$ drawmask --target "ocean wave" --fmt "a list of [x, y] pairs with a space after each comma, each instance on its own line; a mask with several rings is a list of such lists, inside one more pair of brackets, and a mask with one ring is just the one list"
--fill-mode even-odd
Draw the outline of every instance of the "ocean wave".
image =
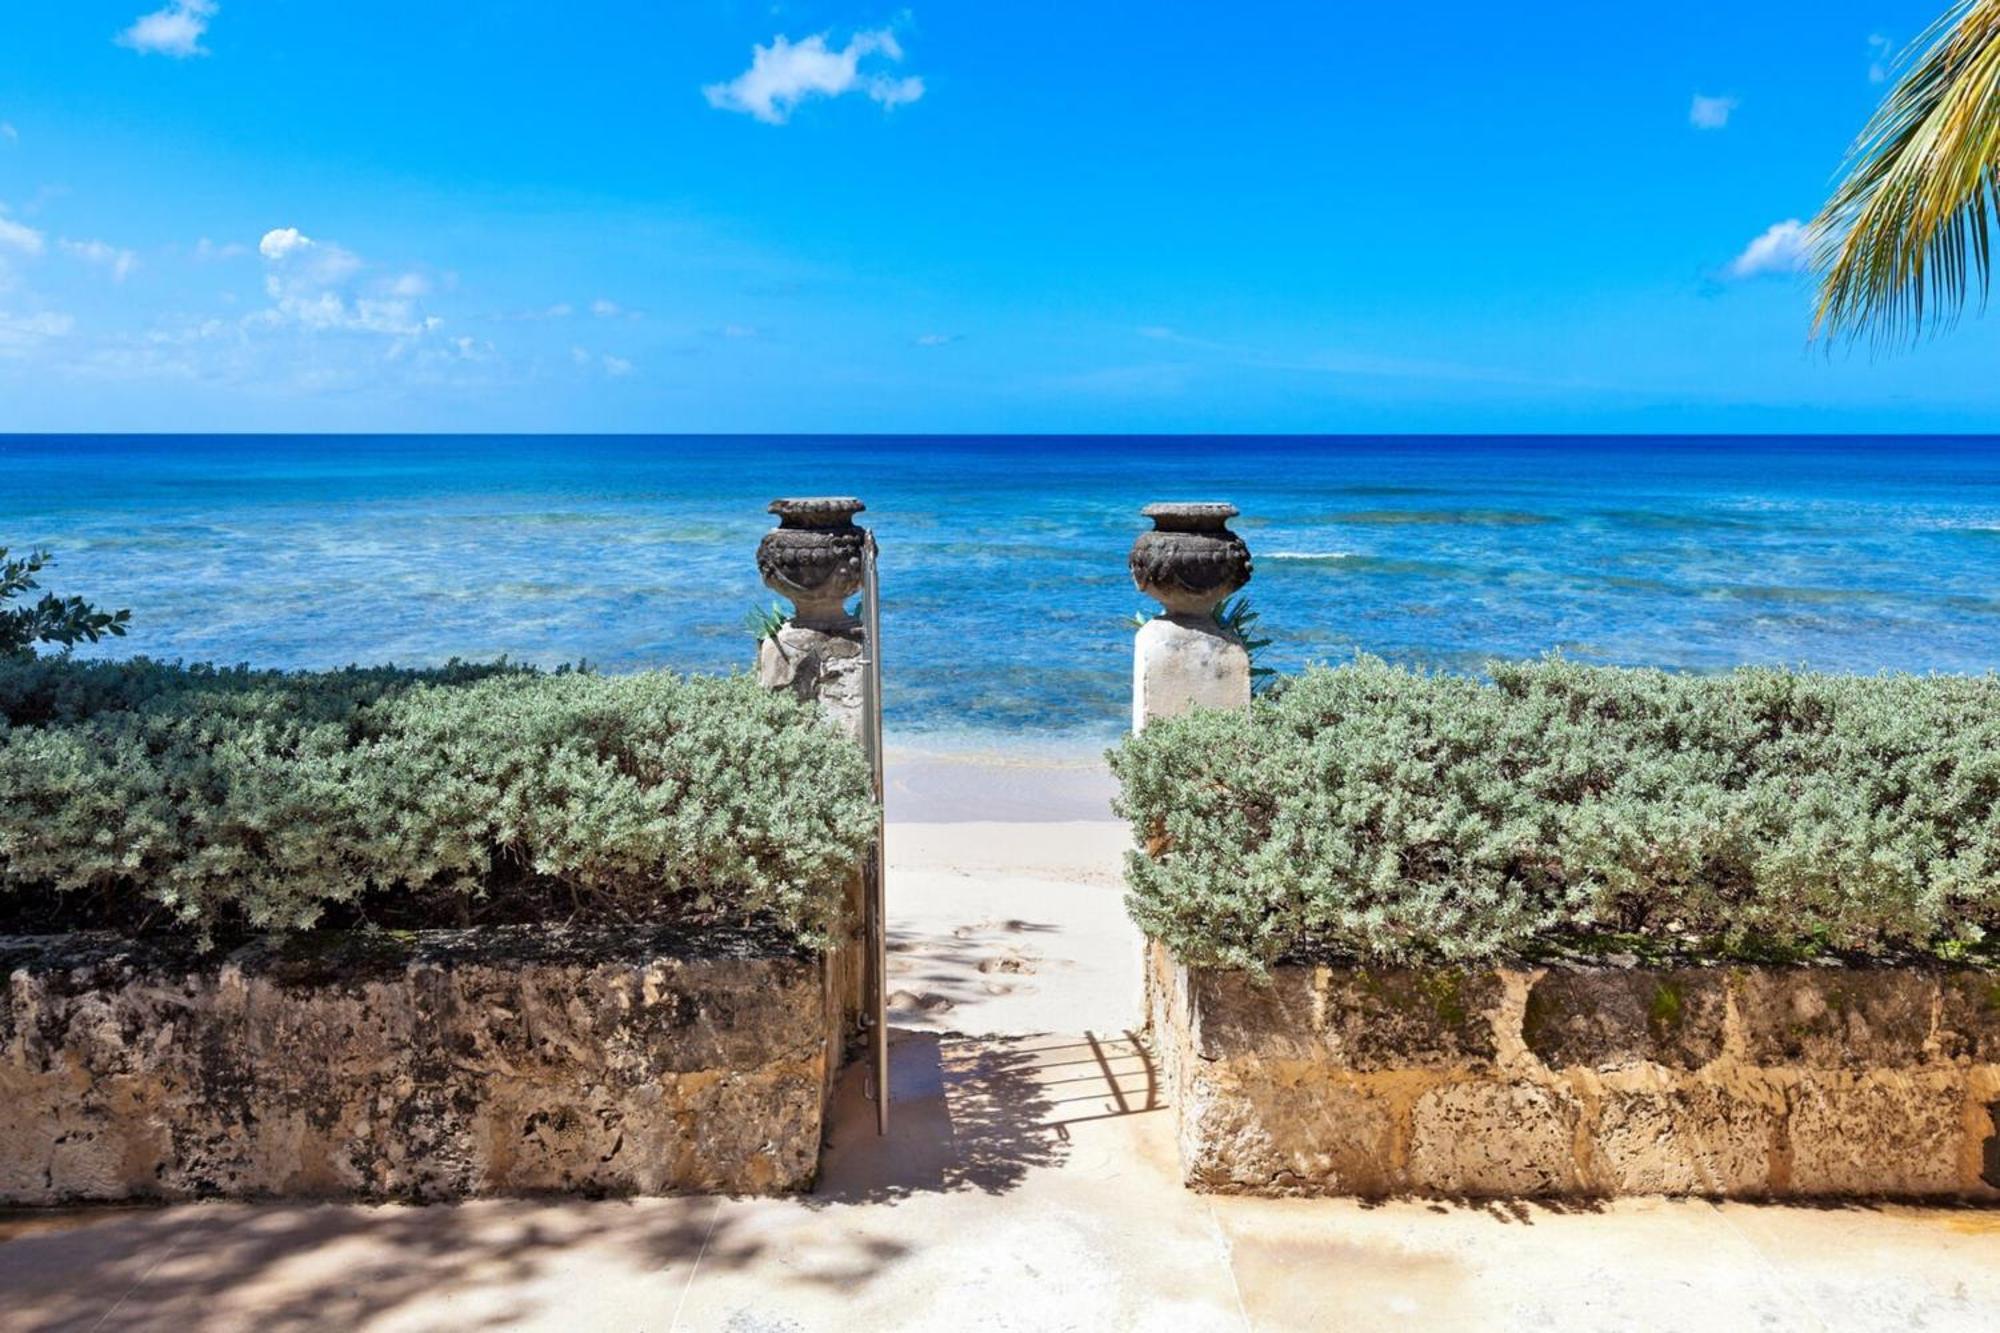
[[1455, 580], [1478, 579], [1497, 572], [1445, 562], [1386, 557], [1353, 552], [1258, 552], [1252, 554], [1258, 563], [1304, 566], [1311, 568], [1334, 569], [1350, 574], [1400, 576]]
[[1676, 531], [1727, 530], [1756, 530], [1770, 525], [1743, 516], [1708, 513], [1679, 513], [1632, 509], [1602, 509], [1592, 511], [1592, 516], [1626, 527], [1650, 530]]
[[1537, 526], [1557, 522], [1552, 516], [1523, 511], [1467, 508], [1463, 509], [1422, 509], [1416, 510], [1386, 509], [1333, 512], [1325, 515], [1325, 521], [1333, 523], [1380, 526]]

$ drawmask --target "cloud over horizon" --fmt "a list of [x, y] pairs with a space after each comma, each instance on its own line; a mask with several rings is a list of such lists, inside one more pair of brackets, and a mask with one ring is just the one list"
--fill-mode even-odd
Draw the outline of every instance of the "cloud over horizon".
[[76, 240], [65, 238], [60, 241], [61, 249], [66, 253], [89, 264], [106, 268], [115, 282], [122, 282], [138, 264], [137, 254], [132, 250], [113, 246], [99, 239]]
[[857, 91], [886, 108], [920, 100], [925, 90], [921, 77], [861, 72], [863, 58], [878, 55], [893, 63], [902, 61], [904, 53], [891, 28], [857, 32], [840, 51], [830, 49], [824, 32], [795, 43], [779, 34], [769, 46], [754, 45], [751, 67], [731, 81], [704, 86], [703, 93], [711, 107], [745, 113], [766, 124], [784, 124], [798, 105], [815, 97], [833, 98]]
[[139, 17], [114, 39], [118, 44], [144, 54], [160, 54], [179, 59], [210, 53], [201, 43], [210, 20], [218, 10], [217, 0], [171, 0], [165, 7]]
[[1698, 129], [1719, 130], [1728, 126], [1731, 114], [1740, 105], [1737, 98], [1730, 96], [1707, 96], [1698, 92], [1693, 95], [1689, 111], [1689, 124]]
[[1880, 33], [1873, 33], [1866, 39], [1870, 54], [1868, 70], [1869, 83], [1878, 84], [1887, 81], [1895, 56], [1893, 44], [1890, 38]]
[[1810, 257], [1810, 230], [1800, 219], [1792, 218], [1773, 224], [1751, 242], [1730, 264], [1728, 271], [1732, 277], [1747, 278], [1761, 275], [1797, 272], [1806, 268]]
[[313, 241], [294, 227], [287, 227], [268, 230], [259, 241], [258, 251], [266, 259], [276, 261], [281, 260], [295, 252], [313, 246]]
[[293, 226], [266, 231], [257, 248], [266, 262], [265, 290], [273, 305], [248, 317], [246, 322], [269, 326], [290, 324], [307, 331], [343, 330], [411, 338], [435, 331], [442, 321], [422, 314], [413, 298], [417, 293], [402, 291], [393, 280], [387, 297], [356, 296], [347, 288], [365, 266], [358, 256], [336, 244], [314, 240]]
[[0, 210], [0, 247], [7, 247], [28, 255], [39, 255], [44, 250], [44, 237], [38, 230], [11, 220], [4, 215], [4, 210]]

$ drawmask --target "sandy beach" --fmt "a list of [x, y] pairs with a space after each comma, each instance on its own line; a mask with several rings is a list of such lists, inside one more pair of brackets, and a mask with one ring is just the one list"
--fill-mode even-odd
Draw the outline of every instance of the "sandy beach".
[[1045, 823], [1099, 822], [1112, 820], [1111, 801], [1117, 787], [1103, 756], [1111, 743], [1069, 739], [1058, 743], [1037, 743], [1008, 736], [970, 736], [945, 740], [922, 737], [898, 738], [892, 734], [886, 742], [886, 814], [891, 823], [931, 824], [968, 822]]
[[1088, 1028], [1117, 1032], [1137, 1027], [1140, 1017], [1140, 939], [1122, 909], [1122, 858], [1130, 840], [1125, 825], [1109, 812], [1115, 784], [1098, 748], [958, 747], [890, 745], [887, 770], [891, 1017], [897, 1027], [972, 1035], [1009, 1035]]

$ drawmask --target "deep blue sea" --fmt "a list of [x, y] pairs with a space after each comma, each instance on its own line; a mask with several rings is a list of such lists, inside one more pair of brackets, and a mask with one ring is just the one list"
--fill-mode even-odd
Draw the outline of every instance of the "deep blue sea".
[[881, 541], [890, 729], [902, 737], [970, 733], [1056, 741], [1114, 736], [1127, 714], [1131, 614], [1146, 607], [1124, 569], [1142, 504], [1163, 499], [1229, 499], [1257, 563], [1251, 591], [1281, 669], [1366, 651], [1406, 662], [1476, 672], [1487, 659], [1560, 652], [1585, 661], [1711, 669], [1741, 663], [1979, 673], [2000, 665], [2000, 439], [1841, 438], [0, 437], [0, 545], [55, 551], [46, 587], [133, 609], [133, 633], [97, 652], [289, 666], [495, 657], [718, 672], [747, 665], [754, 651], [743, 617], [769, 601], [751, 557], [775, 495], [856, 493]]

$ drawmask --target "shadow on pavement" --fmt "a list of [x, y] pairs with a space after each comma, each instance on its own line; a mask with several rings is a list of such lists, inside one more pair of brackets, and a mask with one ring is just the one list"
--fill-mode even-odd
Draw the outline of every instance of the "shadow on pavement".
[[1060, 1167], [1069, 1150], [1070, 1123], [1160, 1109], [1158, 1083], [1149, 1053], [1130, 1034], [957, 1039], [927, 1032], [892, 1029], [890, 1133], [878, 1137], [860, 1068], [848, 1069], [833, 1112], [819, 1187], [811, 1198], [817, 1206], [880, 1201], [926, 1192], [1008, 1193], [1032, 1171]]

